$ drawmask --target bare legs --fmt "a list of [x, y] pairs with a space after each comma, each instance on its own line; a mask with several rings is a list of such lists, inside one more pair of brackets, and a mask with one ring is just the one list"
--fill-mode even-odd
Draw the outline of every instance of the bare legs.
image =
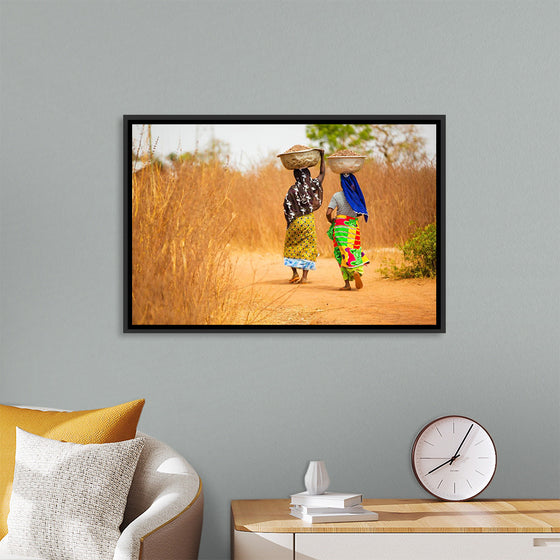
[[357, 271], [354, 275], [354, 278], [356, 289], [359, 289], [358, 290], [363, 288], [363, 283], [361, 277], [361, 276]]
[[343, 268], [342, 271], [345, 284], [340, 290], [347, 291], [351, 290], [350, 280], [355, 282], [355, 287], [359, 290], [363, 288], [363, 282], [361, 278], [361, 274], [357, 270], [352, 273], [347, 270], [348, 269]]
[[291, 266], [292, 270], [292, 277], [289, 281], [289, 283], [298, 283], [300, 284], [307, 283], [308, 279], [308, 274], [309, 270], [303, 269], [301, 278], [299, 277], [297, 269]]
[[[342, 273], [345, 284], [339, 289], [347, 291], [352, 290], [351, 282], [355, 282], [355, 287], [358, 291], [363, 288], [362, 274], [356, 269], [351, 269], [341, 268]], [[289, 283], [294, 284], [296, 283], [301, 284], [307, 283], [309, 270], [303, 268], [301, 277], [299, 276], [297, 268], [291, 266], [292, 276], [289, 281]]]
[[297, 269], [293, 267], [291, 267], [292, 271], [292, 277], [289, 281], [289, 283], [295, 283], [299, 281], [299, 276], [297, 272]]
[[339, 290], [343, 291], [347, 290], [346, 291], [352, 290], [351, 289], [350, 281], [347, 279], [345, 279], [345, 283], [344, 287], [339, 288]]

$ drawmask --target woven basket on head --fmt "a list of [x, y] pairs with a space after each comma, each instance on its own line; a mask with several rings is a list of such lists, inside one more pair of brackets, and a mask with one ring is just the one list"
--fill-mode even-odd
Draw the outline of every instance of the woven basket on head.
[[301, 146], [302, 149], [293, 149], [299, 146], [295, 146], [284, 152], [277, 155], [280, 159], [285, 168], [291, 170], [312, 167], [318, 164], [320, 160], [320, 151], [316, 149]]
[[329, 167], [333, 172], [341, 174], [348, 173], [355, 173], [363, 167], [366, 157], [358, 154], [341, 155], [337, 152], [326, 159]]

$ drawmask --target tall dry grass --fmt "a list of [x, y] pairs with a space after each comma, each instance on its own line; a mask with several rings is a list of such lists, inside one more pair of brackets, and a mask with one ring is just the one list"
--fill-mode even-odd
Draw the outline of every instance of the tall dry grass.
[[[434, 222], [436, 218], [436, 172], [434, 166], [389, 166], [372, 161], [366, 163], [363, 169], [356, 175], [364, 194], [370, 217], [367, 223], [360, 218], [363, 245], [368, 248], [389, 247], [403, 243], [415, 229]], [[231, 244], [250, 250], [282, 251], [286, 225], [283, 213], [283, 200], [288, 189], [294, 182], [293, 173], [272, 162], [247, 173], [230, 195], [237, 214], [235, 234]], [[323, 255], [332, 254], [332, 243], [326, 235], [329, 225], [326, 219], [326, 210], [333, 194], [341, 189], [340, 176], [327, 170], [324, 182], [324, 204], [315, 214], [319, 251]], [[319, 167], [312, 170], [312, 176], [317, 176]]]
[[[283, 214], [283, 201], [288, 188], [294, 181], [293, 174], [272, 161], [245, 173], [226, 168], [220, 161], [200, 162], [192, 161], [177, 162], [170, 169], [152, 165], [132, 174], [132, 324], [178, 325], [237, 324], [252, 322], [246, 311], [254, 307], [252, 291], [237, 288], [235, 282], [235, 255], [243, 251], [276, 253], [281, 264], [286, 223]], [[367, 248], [388, 247], [405, 241], [413, 229], [411, 222], [420, 228], [435, 221], [436, 213], [435, 169], [431, 167], [390, 167], [368, 161], [357, 176], [365, 196], [370, 214], [368, 224], [361, 220], [363, 245]], [[327, 170], [324, 185], [324, 205], [315, 214], [320, 255], [332, 256], [332, 245], [326, 234], [329, 225], [325, 216], [327, 206], [333, 194], [340, 189], [340, 177]], [[312, 176], [317, 176], [317, 167], [312, 170]]]
[[235, 292], [232, 288], [232, 270], [228, 255], [228, 244], [231, 238], [234, 220], [233, 207], [229, 198], [234, 176], [225, 172], [220, 164], [216, 162], [212, 164], [196, 165], [187, 162], [168, 171], [152, 164], [132, 175], [132, 324], [221, 324], [234, 323], [237, 310]]

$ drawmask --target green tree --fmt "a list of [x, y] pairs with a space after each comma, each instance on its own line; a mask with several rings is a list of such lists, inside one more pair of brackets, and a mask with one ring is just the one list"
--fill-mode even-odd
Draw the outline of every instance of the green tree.
[[391, 165], [403, 163], [418, 163], [426, 160], [426, 155], [424, 149], [426, 141], [420, 134], [416, 125], [380, 125], [358, 124], [319, 124], [306, 126], [306, 134], [308, 139], [329, 153], [342, 149], [353, 149], [382, 160]]
[[185, 162], [191, 162], [195, 161], [202, 162], [211, 162], [218, 160], [224, 163], [227, 163], [230, 153], [230, 146], [228, 142], [215, 138], [211, 138], [202, 150], [191, 152], [184, 152], [178, 155], [176, 152], [172, 152], [167, 155], [167, 159], [173, 163], [177, 164]]
[[373, 133], [371, 125], [333, 124], [323, 124], [319, 125], [306, 125], [306, 135], [309, 140], [317, 144], [328, 152], [333, 152], [342, 149], [363, 149], [375, 139]]
[[193, 161], [196, 157], [190, 152], [185, 152], [178, 154], [176, 152], [172, 152], [167, 155], [167, 159], [174, 164], [180, 164], [180, 163]]

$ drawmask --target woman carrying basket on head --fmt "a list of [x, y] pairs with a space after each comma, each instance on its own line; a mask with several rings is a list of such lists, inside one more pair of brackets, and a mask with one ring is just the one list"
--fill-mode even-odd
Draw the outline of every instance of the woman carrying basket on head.
[[[370, 263], [361, 248], [361, 239], [358, 218], [363, 215], [367, 223], [368, 215], [364, 197], [357, 180], [352, 173], [344, 173], [340, 175], [342, 190], [334, 194], [328, 206], [326, 217], [331, 224], [327, 234], [333, 240], [334, 250], [334, 255], [339, 265], [345, 284], [340, 290], [351, 290], [350, 281], [354, 281], [357, 290], [363, 287], [362, 277], [365, 265]], [[334, 217], [333, 212], [336, 208], [337, 212]]]
[[[322, 204], [323, 198], [323, 191], [322, 184], [325, 174], [324, 151], [320, 150], [321, 161], [319, 175], [312, 180], [309, 168], [293, 169], [296, 183], [289, 188], [284, 200], [284, 214], [287, 224], [283, 256], [284, 256], [284, 264], [292, 269], [292, 276], [289, 283], [303, 283], [307, 282], [308, 271], [316, 269], [316, 260], [318, 255], [314, 211], [318, 210]], [[298, 269], [303, 271], [300, 279]]]

